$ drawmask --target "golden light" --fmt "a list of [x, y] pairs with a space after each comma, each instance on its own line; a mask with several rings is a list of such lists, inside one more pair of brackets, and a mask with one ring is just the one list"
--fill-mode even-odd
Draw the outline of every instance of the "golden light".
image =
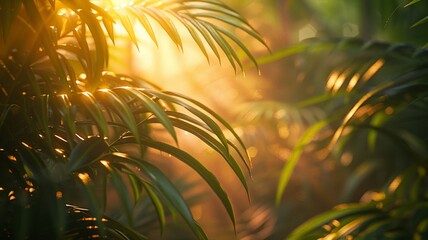
[[108, 170], [111, 170], [111, 168], [108, 161], [106, 160], [101, 160], [100, 163], [105, 166]]
[[81, 92], [82, 95], [83, 93], [83, 95], [88, 97], [92, 96], [90, 92], [84, 91], [86, 92]]
[[361, 202], [366, 203], [373, 201], [381, 201], [385, 199], [385, 193], [381, 192], [367, 191], [361, 198]]
[[287, 125], [283, 124], [285, 125], [280, 126], [278, 130], [279, 136], [283, 139], [287, 139], [290, 135], [290, 129]]
[[337, 220], [333, 220], [332, 223], [333, 226], [338, 227], [340, 226], [340, 222]]
[[57, 199], [61, 199], [63, 195], [62, 192], [58, 191], [57, 190], [56, 195]]
[[99, 89], [98, 90], [98, 91], [103, 92], [107, 92], [111, 91], [107, 88], [101, 88]]
[[258, 149], [256, 147], [252, 146], [248, 148], [247, 149], [248, 155], [252, 158], [256, 157], [258, 153]]
[[334, 233], [330, 233], [332, 234], [329, 234], [325, 237], [321, 239], [325, 240], [332, 240], [336, 239], [336, 234]]
[[8, 195], [9, 199], [9, 200], [13, 200], [17, 198], [14, 196], [14, 191], [12, 191], [14, 190], [10, 191]]
[[95, 225], [93, 226], [87, 226], [86, 229], [98, 229], [99, 227]]
[[117, 156], [122, 158], [126, 158], [129, 156], [127, 154], [118, 152], [114, 152], [113, 154], [112, 152], [112, 155]]
[[134, 5], [134, 1], [124, 0], [112, 0], [108, 1], [115, 7], [117, 7], [124, 8], [125, 7]]
[[394, 192], [400, 184], [402, 180], [402, 178], [400, 177], [398, 177], [394, 179], [389, 186], [388, 189], [390, 192]]
[[22, 146], [23, 145], [27, 148], [31, 149], [33, 148], [24, 142], [21, 142]]
[[[55, 134], [54, 136], [56, 136], [54, 137], [66, 143], [69, 142], [67, 140], [60, 136]], [[58, 153], [62, 153], [58, 151], [61, 149], [55, 149]]]
[[80, 77], [78, 78], [83, 80], [87, 78], [87, 75], [84, 73], [82, 73], [78, 76]]
[[79, 173], [78, 176], [84, 184], [85, 184], [89, 183], [90, 179], [89, 175], [86, 173]]
[[55, 148], [55, 151], [60, 154], [64, 154], [65, 151], [63, 150], [65, 149]]
[[324, 224], [322, 228], [326, 230], [327, 231], [329, 231], [333, 228], [331, 226], [326, 224], [325, 226]]
[[353, 159], [353, 155], [351, 153], [347, 152], [343, 154], [340, 160], [341, 164], [344, 166], [349, 166], [351, 163]]
[[360, 76], [358, 73], [354, 75], [349, 82], [347, 87], [347, 91], [350, 92], [355, 86], [360, 78]]
[[339, 72], [335, 71], [333, 71], [328, 78], [327, 84], [326, 85], [326, 89], [328, 90], [332, 89], [335, 84], [336, 81], [339, 76]]
[[368, 80], [374, 76], [383, 66], [385, 62], [383, 59], [379, 59], [366, 71], [362, 78], [362, 79], [364, 82]]
[[336, 80], [332, 89], [333, 92], [337, 92], [342, 86], [343, 85], [347, 75], [346, 71], [345, 73], [340, 74], [338, 78]]

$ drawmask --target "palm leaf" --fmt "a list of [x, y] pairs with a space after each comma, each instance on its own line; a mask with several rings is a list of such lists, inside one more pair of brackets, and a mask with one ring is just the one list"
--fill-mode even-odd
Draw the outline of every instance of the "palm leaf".
[[[225, 34], [242, 49], [255, 65], [257, 66], [255, 59], [242, 42], [230, 32], [218, 27], [214, 24], [206, 20], [215, 20], [224, 24], [241, 30], [248, 34], [267, 47], [267, 45], [254, 28], [249, 25], [245, 19], [236, 12], [222, 3], [217, 1], [167, 1], [160, 4], [153, 2], [137, 2], [130, 6], [123, 7], [128, 11], [120, 10], [113, 13], [114, 16], [124, 17], [124, 14], [129, 13], [139, 20], [141, 24], [155, 43], [157, 43], [152, 27], [146, 16], [149, 17], [160, 25], [179, 49], [183, 48], [180, 35], [175, 26], [175, 22], [170, 21], [174, 18], [178, 19], [180, 23], [184, 25], [207, 59], [208, 57], [201, 36], [210, 47], [220, 61], [220, 57], [212, 40], [215, 41], [225, 54], [232, 66], [236, 63], [242, 68], [241, 61], [236, 55], [235, 51], [230, 45], [220, 34]], [[132, 30], [128, 27], [124, 25], [130, 35], [131, 39], [134, 39]], [[233, 55], [233, 60], [229, 57]]]
[[207, 239], [206, 235], [200, 227], [193, 218], [192, 214], [189, 209], [187, 205], [181, 195], [170, 181], [160, 170], [150, 163], [146, 161], [142, 161], [131, 157], [131, 156], [121, 153], [114, 153], [108, 158], [110, 162], [116, 162], [130, 163], [134, 165], [139, 167], [145, 174], [145, 175], [151, 179], [153, 185], [155, 185], [165, 199], [177, 210], [194, 233], [198, 239]]
[[322, 227], [323, 225], [327, 224], [332, 221], [337, 219], [341, 219], [349, 216], [370, 213], [375, 213], [379, 210], [371, 206], [362, 207], [358, 205], [347, 205], [346, 208], [343, 204], [339, 209], [329, 211], [314, 217], [303, 224], [293, 231], [293, 232], [289, 237], [289, 239], [302, 239], [313, 231], [315, 231]]
[[[217, 47], [225, 53], [232, 65], [244, 66], [234, 47], [240, 48], [257, 65], [248, 48], [233, 34], [228, 32], [226, 27], [238, 28], [265, 44], [260, 36], [241, 16], [221, 2], [213, 1], [171, 1], [160, 4], [153, 1], [139, 2], [121, 9], [110, 9], [89, 0], [49, 0], [38, 2], [33, 0], [13, 1], [5, 0], [0, 5], [0, 35], [3, 41], [11, 46], [0, 61], [1, 97], [5, 104], [1, 104], [0, 127], [2, 133], [0, 157], [7, 158], [7, 176], [14, 179], [13, 183], [22, 186], [23, 196], [31, 195], [30, 189], [35, 189], [43, 201], [46, 192], [45, 205], [51, 206], [47, 212], [52, 226], [44, 226], [40, 231], [52, 229], [56, 238], [86, 237], [90, 233], [121, 239], [144, 239], [144, 237], [116, 221], [105, 216], [109, 183], [115, 188], [129, 223], [133, 224], [132, 212], [134, 205], [144, 197], [152, 202], [162, 229], [166, 223], [166, 213], [179, 214], [194, 233], [198, 239], [207, 239], [205, 233], [195, 220], [184, 198], [168, 177], [144, 157], [145, 149], [149, 147], [169, 153], [188, 165], [205, 180], [224, 206], [235, 228], [235, 217], [231, 202], [219, 181], [205, 166], [191, 155], [175, 146], [158, 141], [151, 131], [154, 124], [162, 127], [178, 147], [176, 128], [186, 130], [219, 153], [238, 177], [248, 194], [248, 188], [244, 174], [233, 154], [237, 154], [249, 171], [251, 163], [242, 141], [230, 125], [217, 114], [202, 104], [192, 99], [175, 93], [163, 92], [150, 82], [104, 71], [108, 64], [107, 34], [114, 43], [115, 22], [123, 25], [133, 43], [138, 46], [138, 38], [132, 22], [137, 19], [157, 45], [153, 23], [159, 24], [177, 46], [183, 48], [177, 21], [185, 26], [208, 60], [210, 48], [220, 61], [220, 54]], [[64, 203], [67, 194], [64, 190], [72, 190], [75, 185], [80, 188], [90, 210], [81, 209]], [[22, 36], [32, 36], [22, 41], [12, 41], [10, 37], [15, 33], [14, 24], [23, 25]], [[128, 155], [127, 151], [119, 152], [124, 144], [141, 151], [138, 157]], [[23, 230], [18, 237], [25, 238], [36, 230], [22, 221]], [[26, 209], [27, 199], [23, 199], [17, 210]], [[223, 127], [234, 136], [229, 140], [223, 131]], [[23, 214], [32, 214], [31, 210], [24, 210]], [[103, 191], [98, 195], [98, 183]], [[33, 198], [29, 197], [27, 202], [32, 204]], [[216, 26], [220, 21], [225, 27]]]
[[235, 228], [235, 218], [233, 208], [228, 196], [224, 190], [215, 176], [198, 161], [193, 157], [187, 153], [179, 149], [169, 145], [161, 142], [149, 141], [144, 141], [143, 143], [148, 146], [170, 154], [178, 159], [182, 161], [192, 168], [206, 181], [221, 201], [223, 205], [226, 209], [228, 213], [229, 217], [232, 222]]
[[293, 150], [292, 154], [283, 168], [280, 176], [277, 191], [276, 200], [276, 204], [279, 205], [283, 195], [286, 187], [290, 179], [292, 173], [300, 157], [300, 156], [304, 149], [310, 142], [315, 134], [319, 132], [323, 127], [325, 127], [328, 121], [321, 121], [316, 124], [310, 127], [301, 138], [296, 146]]

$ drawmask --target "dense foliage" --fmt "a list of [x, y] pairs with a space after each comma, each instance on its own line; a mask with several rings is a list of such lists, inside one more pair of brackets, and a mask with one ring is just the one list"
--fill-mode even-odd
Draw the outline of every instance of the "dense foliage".
[[[303, 210], [312, 205], [328, 205], [323, 198], [312, 198], [319, 190], [321, 195], [329, 195], [338, 206], [331, 210], [313, 217], [295, 229], [286, 239], [425, 239], [427, 235], [427, 148], [428, 133], [424, 126], [427, 120], [427, 79], [428, 53], [423, 46], [427, 41], [425, 26], [427, 1], [344, 1], [340, 3], [332, 1], [304, 1], [288, 4], [289, 9], [298, 9], [290, 22], [308, 24], [315, 38], [306, 40], [261, 59], [262, 63], [275, 65], [288, 64], [293, 66], [282, 71], [277, 84], [285, 86], [274, 96], [278, 99], [248, 103], [242, 108], [240, 113], [247, 123], [264, 122], [276, 127], [283, 145], [294, 149], [287, 156], [285, 165], [280, 174], [276, 201], [279, 209], [287, 209], [286, 204], [297, 204], [286, 190], [297, 185], [291, 180], [303, 179], [299, 186], [305, 188], [307, 202], [300, 203]], [[300, 161], [309, 162], [319, 167], [318, 172], [308, 168], [298, 169]], [[282, 226], [286, 228], [292, 221], [278, 215], [277, 232]], [[270, 237], [285, 237], [273, 230]], [[300, 134], [299, 140], [293, 142], [290, 138]], [[301, 133], [302, 128], [307, 130]]]
[[[169, 215], [180, 216], [199, 240], [208, 237], [195, 220], [186, 200], [171, 178], [164, 174], [150, 153], [151, 149], [171, 155], [193, 169], [205, 181], [222, 203], [231, 221], [235, 224], [234, 210], [227, 194], [214, 174], [187, 152], [178, 147], [179, 140], [178, 131], [183, 130], [191, 134], [219, 154], [226, 162], [248, 192], [245, 169], [249, 170], [249, 160], [242, 142], [229, 124], [213, 111], [197, 101], [174, 92], [163, 91], [150, 82], [124, 74], [107, 71], [109, 56], [109, 41], [115, 43], [115, 29], [122, 25], [132, 41], [138, 46], [132, 23], [136, 21], [145, 29], [153, 41], [157, 43], [156, 33], [151, 25], [159, 24], [178, 48], [184, 48], [176, 24], [184, 26], [205, 55], [211, 50], [219, 60], [222, 52], [235, 69], [242, 64], [235, 47], [245, 52], [250, 59], [255, 60], [248, 49], [228, 27], [234, 27], [264, 43], [256, 31], [236, 12], [219, 1], [135, 1], [119, 6], [112, 6], [109, 1], [69, 0], [18, 0], [5, 0], [0, 3], [0, 213], [0, 239], [76, 239], [110, 237], [116, 239], [144, 239], [145, 225], [157, 218], [161, 231]], [[111, 214], [111, 197], [118, 199], [124, 217]], [[157, 136], [153, 130], [161, 130], [169, 135], [169, 140]]]

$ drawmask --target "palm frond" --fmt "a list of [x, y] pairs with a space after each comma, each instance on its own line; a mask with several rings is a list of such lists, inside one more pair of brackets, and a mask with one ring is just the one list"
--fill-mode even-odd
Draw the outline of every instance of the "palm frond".
[[309, 220], [294, 231], [289, 237], [291, 239], [308, 239], [316, 237], [320, 238], [325, 237], [332, 237], [339, 238], [351, 236], [360, 239], [401, 239], [417, 237], [427, 237], [426, 219], [428, 211], [426, 199], [423, 197], [425, 190], [426, 178], [426, 174], [422, 171], [415, 168], [409, 168], [390, 182], [384, 192], [368, 192], [363, 198], [364, 202], [357, 204], [347, 204], [339, 205], [334, 209], [319, 215]]
[[[319, 96], [307, 99], [304, 98], [297, 102], [297, 106], [322, 108], [325, 113], [325, 118], [316, 120], [314, 126], [327, 120], [329, 128], [334, 134], [323, 132], [317, 133], [330, 142], [330, 150], [335, 154], [339, 155], [356, 147], [354, 143], [358, 139], [365, 138], [366, 145], [362, 146], [359, 151], [368, 152], [354, 157], [353, 166], [357, 166], [375, 146], [379, 146], [382, 137], [390, 131], [395, 116], [403, 116], [398, 113], [410, 107], [409, 103], [425, 97], [427, 73], [425, 66], [427, 62], [426, 51], [409, 45], [399, 44], [389, 44], [381, 42], [365, 42], [354, 39], [344, 40], [314, 40], [303, 43], [289, 51], [284, 52], [284, 57], [295, 58], [307, 63], [307, 67], [313, 67], [311, 61], [318, 62], [313, 72], [320, 70], [319, 74], [305, 74], [302, 81], [309, 83], [322, 83], [318, 91]], [[276, 116], [267, 103], [262, 112], [248, 111], [248, 115], [254, 114], [252, 118], [266, 116], [273, 120]], [[294, 157], [292, 162], [285, 165], [281, 179], [288, 179], [291, 172], [290, 168], [295, 164]], [[298, 156], [301, 151], [300, 144], [293, 152], [292, 156]], [[283, 192], [286, 180], [281, 180], [279, 192]], [[327, 58], [331, 60], [322, 64], [321, 58]], [[301, 70], [306, 71], [306, 66], [302, 65]], [[277, 107], [285, 104], [276, 102]], [[394, 125], [396, 130], [403, 128]], [[418, 136], [417, 131], [411, 132]], [[282, 110], [288, 110], [283, 105]], [[402, 142], [397, 145], [405, 146]], [[403, 147], [398, 149], [406, 151]], [[372, 153], [379, 157], [377, 153]]]
[[[258, 67], [257, 62], [245, 45], [232, 33], [219, 26], [216, 22], [231, 27], [241, 30], [257, 40], [262, 44], [268, 48], [266, 44], [257, 31], [249, 25], [247, 21], [238, 13], [223, 3], [218, 1], [187, 1], [164, 1], [161, 3], [155, 1], [143, 2], [137, 1], [130, 6], [126, 6], [118, 8], [109, 8], [108, 11], [114, 17], [121, 19], [130, 19], [126, 16], [131, 16], [141, 24], [157, 46], [157, 41], [153, 29], [152, 23], [153, 21], [160, 25], [179, 49], [183, 49], [183, 45], [181, 39], [180, 34], [177, 29], [175, 20], [186, 28], [209, 62], [209, 59], [205, 44], [206, 43], [220, 61], [220, 56], [213, 41], [219, 46], [228, 58], [230, 64], [235, 68], [235, 64], [238, 64], [242, 70], [241, 59], [235, 55], [235, 51], [231, 44], [232, 43], [236, 44], [249, 57], [256, 67]], [[131, 26], [126, 22], [129, 20], [120, 20], [133, 41], [138, 46], [134, 31]]]
[[[193, 156], [172, 145], [158, 141], [154, 136], [150, 136], [150, 131], [155, 125], [162, 126], [169, 134], [173, 143], [177, 144], [176, 128], [182, 129], [200, 139], [223, 157], [248, 191], [244, 173], [231, 153], [236, 152], [249, 169], [248, 157], [242, 144], [240, 148], [227, 139], [216, 119], [222, 124], [227, 123], [202, 104], [192, 99], [173, 93], [123, 85], [123, 76], [115, 77], [110, 73], [104, 73], [113, 86], [120, 81], [122, 86], [109, 89], [100, 89], [94, 93], [86, 92], [71, 94], [59, 94], [53, 100], [42, 94], [42, 98], [30, 98], [25, 100], [33, 107], [23, 110], [27, 116], [35, 116], [26, 120], [24, 124], [32, 122], [30, 129], [36, 135], [25, 141], [25, 145], [32, 149], [47, 149], [46, 156], [37, 161], [24, 161], [22, 165], [33, 175], [38, 173], [50, 175], [50, 165], [55, 166], [65, 164], [64, 176], [74, 176], [81, 180], [92, 210], [96, 214], [106, 204], [94, 194], [92, 180], [103, 176], [112, 182], [131, 221], [131, 209], [141, 191], [146, 190], [156, 207], [161, 220], [163, 217], [161, 202], [170, 204], [182, 216], [198, 238], [203, 239], [207, 237], [196, 223], [177, 190], [172, 191], [173, 185], [156, 167], [147, 161], [141, 159], [147, 148], [152, 148], [172, 155], [196, 171], [208, 184], [224, 205], [234, 226], [235, 216], [230, 200], [217, 178]], [[140, 154], [132, 156], [117, 151], [124, 146], [130, 146], [135, 143]], [[120, 176], [119, 172], [128, 176], [133, 189], [134, 200], [130, 199], [131, 194], [125, 186], [125, 180]], [[7, 115], [12, 114], [13, 106], [4, 106], [3, 121], [14, 121]], [[17, 141], [11, 147], [15, 147], [27, 133], [12, 132], [11, 137]], [[132, 169], [145, 169], [143, 178], [139, 172]], [[178, 106], [187, 109], [188, 113], [178, 111]], [[226, 125], [236, 138], [237, 135], [230, 126]], [[146, 176], [153, 179], [150, 181], [145, 180]], [[50, 164], [45, 163], [48, 156]], [[108, 174], [100, 174], [107, 170]], [[99, 168], [107, 169], [100, 172]]]
[[[357, 198], [361, 187], [364, 191], [375, 189], [380, 192], [371, 194], [375, 197], [368, 200], [363, 196], [365, 202], [340, 206], [335, 209], [316, 216], [297, 228], [288, 238], [293, 239], [344, 238], [349, 236], [360, 239], [402, 239], [426, 236], [426, 200], [423, 196], [425, 191], [427, 159], [426, 144], [428, 133], [422, 129], [426, 122], [427, 58], [426, 49], [404, 44], [393, 44], [382, 42], [366, 42], [355, 39], [343, 39], [339, 40], [314, 40], [303, 42], [274, 56], [265, 58], [262, 62], [275, 61], [283, 57], [293, 59], [300, 63], [297, 70], [302, 72], [302, 82], [309, 84], [317, 84], [315, 97], [298, 99], [296, 105], [323, 108], [326, 117], [315, 122], [300, 139], [282, 170], [277, 192], [278, 205], [298, 159], [304, 148], [317, 146], [323, 149], [329, 141], [328, 157], [336, 159], [350, 170], [343, 194], [345, 200]], [[264, 112], [254, 112], [254, 118], [268, 115], [272, 119], [275, 112], [268, 104]], [[346, 154], [352, 157], [345, 163], [340, 162]], [[359, 185], [364, 181], [370, 181], [370, 188]], [[405, 223], [412, 220], [412, 226]], [[279, 106], [285, 103], [275, 103]], [[324, 62], [320, 59], [329, 59]]]
[[[133, 224], [132, 210], [143, 196], [150, 200], [157, 215], [161, 228], [165, 226], [167, 214], [180, 215], [198, 239], [207, 239], [206, 234], [195, 220], [185, 199], [170, 178], [145, 155], [149, 148], [169, 154], [193, 169], [208, 185], [223, 205], [234, 227], [236, 222], [232, 205], [219, 179], [197, 159], [187, 152], [179, 148], [178, 130], [184, 130], [217, 152], [238, 178], [249, 196], [245, 172], [241, 167], [241, 163], [249, 172], [251, 163], [244, 144], [232, 127], [216, 113], [198, 101], [177, 93], [163, 91], [148, 81], [105, 71], [109, 58], [107, 41], [109, 36], [114, 43], [116, 22], [123, 26], [134, 44], [139, 45], [133, 24], [138, 21], [157, 44], [153, 23], [159, 24], [177, 46], [183, 48], [177, 21], [187, 29], [205, 56], [209, 58], [209, 48], [220, 60], [222, 51], [234, 67], [243, 65], [234, 47], [240, 48], [257, 65], [256, 61], [247, 48], [227, 27], [239, 29], [266, 45], [258, 33], [237, 13], [222, 3], [214, 0], [198, 1], [139, 2], [119, 8], [110, 8], [88, 0], [77, 1], [73, 0], [13, 1], [5, 0], [0, 5], [0, 79], [0, 133], [0, 167], [0, 212], [7, 215], [11, 212], [20, 212], [19, 218], [33, 222], [41, 214], [49, 220], [37, 237], [43, 238], [51, 233], [58, 238], [84, 237], [88, 234], [123, 239], [146, 239], [126, 226]], [[108, 201], [107, 192], [109, 185], [114, 189], [126, 216], [126, 223], [120, 223], [106, 216]], [[38, 225], [31, 226], [14, 218], [12, 222], [7, 222], [5, 232], [23, 240], [38, 230]], [[78, 191], [85, 199], [76, 202], [89, 209], [81, 209], [65, 203], [74, 203]], [[153, 133], [153, 129], [164, 131], [170, 137], [166, 141]], [[37, 211], [38, 205], [50, 206]], [[79, 228], [88, 228], [80, 233]]]

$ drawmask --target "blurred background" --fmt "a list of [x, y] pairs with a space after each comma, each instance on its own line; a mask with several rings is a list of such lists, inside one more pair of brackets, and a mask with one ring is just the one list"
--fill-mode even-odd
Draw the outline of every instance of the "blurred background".
[[[243, 139], [253, 160], [252, 175], [249, 179], [250, 197], [247, 196], [243, 187], [220, 157], [184, 132], [180, 133], [180, 147], [190, 152], [213, 170], [232, 199], [237, 217], [236, 236], [232, 224], [215, 196], [194, 173], [179, 163], [165, 165], [164, 169], [182, 188], [187, 198], [193, 203], [192, 210], [196, 218], [205, 229], [210, 239], [283, 239], [293, 229], [307, 219], [342, 202], [358, 201], [365, 192], [376, 187], [373, 182], [361, 180], [370, 169], [360, 169], [360, 175], [354, 175], [353, 182], [346, 181], [351, 176], [347, 167], [354, 156], [343, 154], [339, 160], [318, 149], [303, 152], [294, 170], [280, 204], [275, 206], [275, 197], [281, 170], [290, 157], [299, 139], [308, 127], [329, 114], [328, 106], [308, 108], [304, 111], [296, 110], [305, 100], [319, 95], [324, 91], [329, 74], [328, 65], [339, 62], [344, 58], [321, 55], [309, 57], [291, 53], [293, 46], [312, 38], [329, 39], [356, 39], [394, 43], [406, 43], [421, 47], [427, 42], [428, 32], [421, 26], [410, 27], [422, 18], [428, 9], [428, 1], [423, 1], [416, 7], [404, 7], [411, 1], [395, 0], [344, 0], [340, 1], [326, 0], [228, 0], [224, 2], [243, 15], [256, 30], [260, 32], [271, 51], [249, 36], [242, 34], [242, 38], [260, 62], [260, 71], [247, 60], [244, 72], [234, 70], [227, 62], [219, 63], [214, 55], [207, 60], [184, 29], [180, 29], [184, 48], [181, 52], [160, 28], [154, 30], [158, 33], [159, 49], [151, 40], [144, 30], [136, 26], [139, 50], [132, 44], [124, 30], [123, 39], [117, 38], [115, 46], [111, 46], [111, 66], [116, 66], [115, 72], [127, 72], [146, 79], [166, 90], [182, 93], [206, 104], [231, 123]], [[183, 225], [171, 223], [164, 234], [164, 239], [188, 239], [191, 235]], [[152, 158], [161, 164], [163, 158], [171, 158], [153, 151]], [[154, 222], [149, 236], [156, 238], [161, 237]], [[320, 69], [320, 64], [326, 68]]]

